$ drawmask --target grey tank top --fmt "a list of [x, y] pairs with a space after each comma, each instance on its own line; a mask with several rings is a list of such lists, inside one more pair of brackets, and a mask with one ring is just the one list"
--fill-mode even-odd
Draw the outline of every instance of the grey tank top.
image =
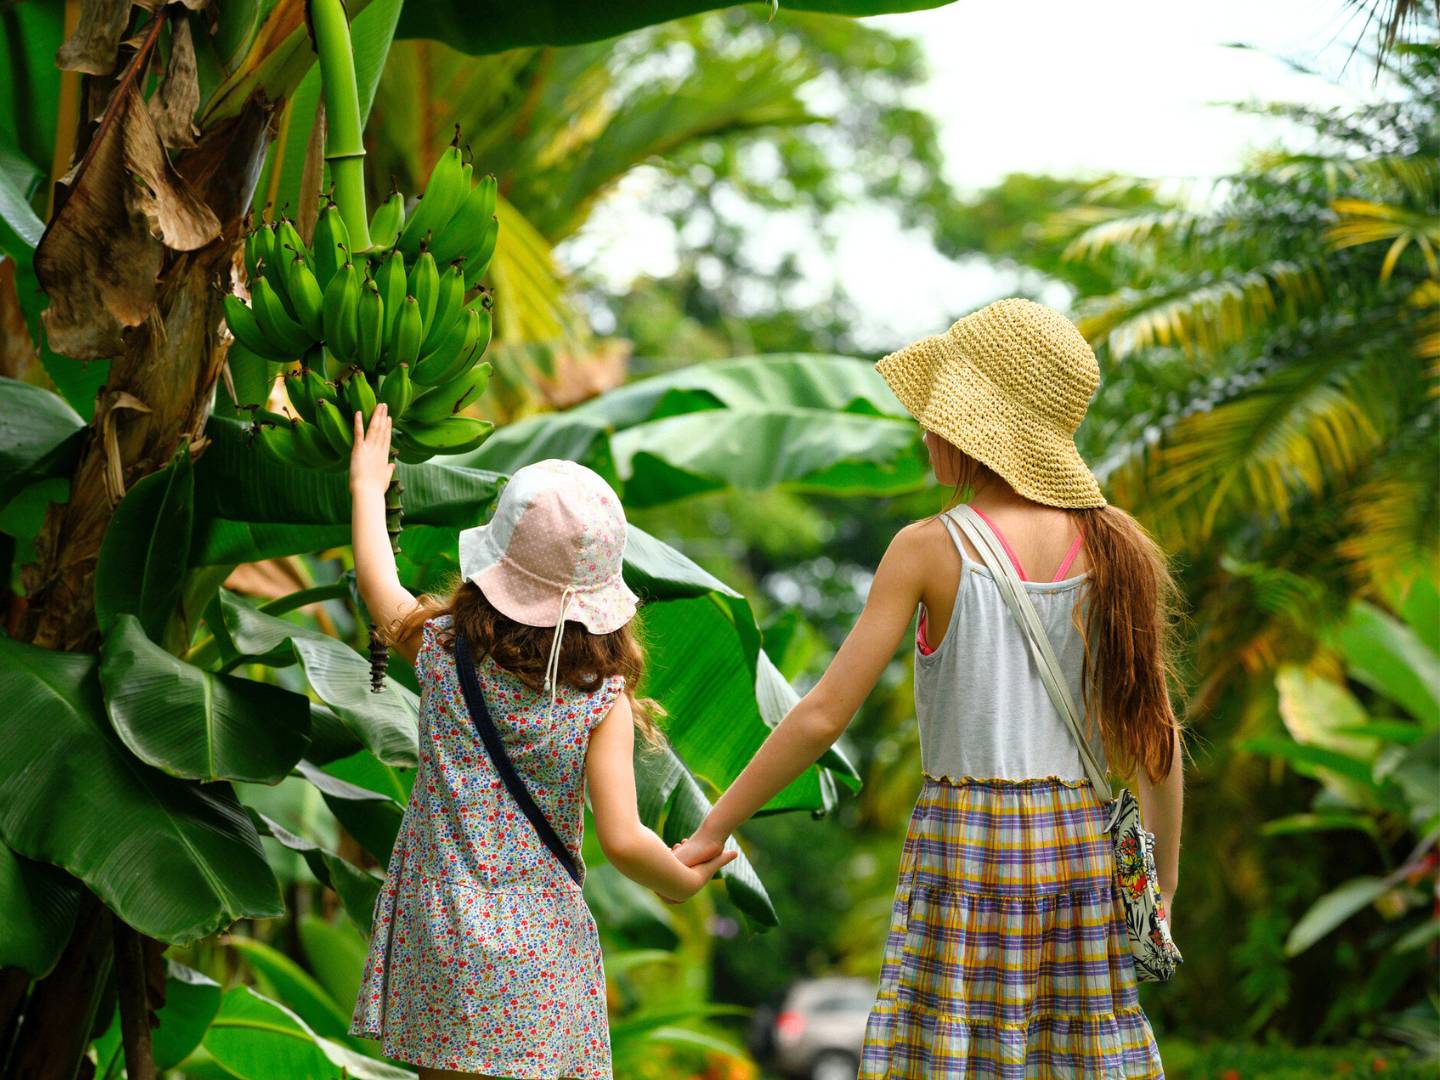
[[[987, 568], [969, 557], [948, 514], [940, 517], [960, 555], [961, 573], [951, 617], [938, 648], [926, 655], [917, 646], [915, 660], [915, 697], [924, 772], [932, 779], [1029, 779], [1053, 777], [1076, 783], [1087, 776], [1072, 734], [1044, 688], [1025, 637]], [[1049, 637], [1075, 700], [1080, 703], [1084, 648], [1073, 618], [1089, 576], [1084, 573], [1055, 582], [1024, 582], [1024, 586]], [[1098, 730], [1091, 733], [1091, 745], [1098, 761], [1106, 761]]]

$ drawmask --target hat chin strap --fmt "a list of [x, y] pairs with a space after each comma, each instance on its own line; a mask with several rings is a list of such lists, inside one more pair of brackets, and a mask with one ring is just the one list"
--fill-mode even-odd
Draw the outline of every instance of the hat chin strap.
[[553, 717], [558, 691], [558, 670], [566, 618], [570, 603], [578, 591], [575, 587], [566, 587], [561, 597], [558, 617], [546, 669], [544, 687], [550, 694], [550, 713]]

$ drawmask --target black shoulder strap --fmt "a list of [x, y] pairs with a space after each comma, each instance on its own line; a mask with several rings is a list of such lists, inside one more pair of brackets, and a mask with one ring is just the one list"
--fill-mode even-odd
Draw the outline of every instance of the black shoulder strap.
[[582, 883], [582, 874], [571, 851], [566, 847], [532, 797], [505, 750], [499, 734], [488, 712], [468, 644], [457, 629], [454, 633], [454, 651], [460, 686], [473, 722], [483, 743], [510, 795], [533, 826], [540, 839], [562, 865], [577, 886]]

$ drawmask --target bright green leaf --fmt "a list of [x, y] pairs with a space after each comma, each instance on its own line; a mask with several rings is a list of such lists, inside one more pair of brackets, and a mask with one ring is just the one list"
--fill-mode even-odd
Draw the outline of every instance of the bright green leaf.
[[123, 613], [116, 619], [102, 649], [100, 673], [110, 719], [120, 737], [138, 758], [172, 775], [208, 781], [226, 779], [273, 783], [283, 778], [304, 753], [310, 739], [310, 710], [307, 698], [279, 687], [233, 676], [211, 674], [173, 656], [148, 639], [135, 616]]
[[0, 835], [17, 853], [67, 869], [137, 931], [181, 945], [226, 927], [237, 918], [271, 918], [284, 913], [279, 890], [253, 826], [226, 784], [203, 785], [175, 779], [137, 760], [119, 740], [105, 718], [95, 656], [49, 651], [0, 637], [0, 700], [27, 702], [24, 713], [12, 713], [0, 746], [0, 775], [11, 778], [0, 787]]
[[73, 878], [53, 866], [29, 860], [0, 843], [0, 912], [5, 913], [0, 928], [0, 967], [19, 967], [36, 979], [45, 977], [54, 967], [70, 938], [78, 912], [81, 890]]
[[1393, 886], [1384, 879], [1375, 877], [1356, 877], [1317, 900], [1291, 930], [1285, 945], [1286, 955], [1292, 957], [1302, 953], [1353, 916], [1371, 904]]

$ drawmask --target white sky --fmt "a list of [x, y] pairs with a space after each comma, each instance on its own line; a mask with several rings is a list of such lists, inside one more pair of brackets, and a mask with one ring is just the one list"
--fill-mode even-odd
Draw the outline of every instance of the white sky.
[[[924, 43], [931, 74], [910, 102], [938, 119], [948, 179], [962, 192], [977, 190], [1016, 170], [1070, 176], [1110, 172], [1165, 179], [1203, 199], [1213, 179], [1239, 167], [1247, 148], [1285, 139], [1284, 124], [1239, 114], [1217, 102], [1290, 100], [1328, 107], [1373, 96], [1373, 63], [1361, 54], [1345, 64], [1361, 22], [1342, 0], [1210, 0], [1202, 4], [1158, 0], [1029, 0], [1023, 4], [960, 0], [947, 7], [874, 20], [894, 33], [914, 35]], [[902, 235], [888, 213], [858, 210], [845, 216], [836, 259], [824, 258], [798, 227], [771, 221], [755, 240], [776, 251], [810, 249], [804, 266], [818, 281], [838, 276], [857, 303], [864, 345], [885, 350], [939, 329], [966, 311], [1014, 288], [1014, 280], [982, 263], [956, 264], [937, 255], [923, 237]], [[673, 241], [667, 225], [646, 215], [644, 175], [623, 186], [564, 254], [571, 263], [588, 263], [618, 287], [638, 274], [663, 275], [673, 270]], [[1318, 69], [1324, 77], [1297, 73], [1286, 58]], [[1235, 41], [1251, 45], [1252, 51], [1229, 48]]]

